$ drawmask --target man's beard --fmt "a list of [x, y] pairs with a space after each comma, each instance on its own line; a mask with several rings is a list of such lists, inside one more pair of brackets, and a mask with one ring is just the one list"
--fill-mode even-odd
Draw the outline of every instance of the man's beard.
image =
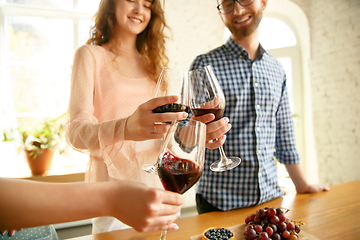
[[232, 36], [238, 39], [241, 39], [249, 36], [256, 31], [257, 27], [258, 28], [261, 21], [263, 15], [261, 10], [253, 15], [254, 16], [254, 20], [252, 21], [250, 25], [239, 28], [238, 28], [232, 24], [231, 25], [229, 24], [226, 26], [229, 30], [231, 32]]

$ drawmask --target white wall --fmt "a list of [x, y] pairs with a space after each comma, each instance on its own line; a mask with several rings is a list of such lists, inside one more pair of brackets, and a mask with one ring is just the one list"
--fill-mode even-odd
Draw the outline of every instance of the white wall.
[[186, 0], [176, 1], [172, 0], [165, 3], [165, 12], [168, 25], [172, 28], [173, 38], [168, 41], [167, 47], [170, 60], [170, 67], [177, 68], [183, 70], [188, 70], [191, 63], [196, 56], [206, 52], [222, 44], [223, 28], [223, 24], [218, 14], [216, 7], [216, 0]]
[[309, 62], [311, 77], [315, 140], [318, 159], [320, 181], [331, 185], [360, 179], [360, 106], [360, 43], [360, 0], [331, 1], [327, 0], [317, 0], [311, 2], [309, 17], [311, 40], [311, 61]]

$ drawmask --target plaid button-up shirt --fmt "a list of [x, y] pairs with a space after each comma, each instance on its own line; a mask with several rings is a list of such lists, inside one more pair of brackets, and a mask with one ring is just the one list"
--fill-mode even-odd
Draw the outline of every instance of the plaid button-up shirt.
[[223, 116], [229, 117], [232, 128], [227, 134], [227, 139], [223, 146], [227, 156], [239, 156], [243, 162], [236, 168], [223, 172], [214, 172], [210, 170], [210, 164], [220, 158], [219, 149], [212, 150], [206, 149], [205, 162], [203, 174], [198, 183], [196, 191], [204, 196], [211, 204], [224, 211], [232, 209], [250, 206], [262, 203], [281, 196], [284, 194], [278, 183], [277, 171], [274, 156], [282, 163], [287, 164], [299, 163], [299, 155], [296, 149], [295, 138], [292, 115], [289, 104], [285, 72], [280, 63], [259, 45], [259, 53], [254, 62], [249, 58], [247, 51], [230, 38], [225, 44], [205, 54], [198, 56], [193, 62], [190, 69], [211, 65], [223, 90], [226, 100], [225, 110]]

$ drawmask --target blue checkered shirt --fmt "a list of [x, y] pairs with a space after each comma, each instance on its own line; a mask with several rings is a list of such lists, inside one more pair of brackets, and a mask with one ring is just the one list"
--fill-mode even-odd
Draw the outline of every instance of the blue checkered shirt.
[[190, 69], [211, 65], [226, 97], [226, 104], [223, 116], [229, 117], [232, 128], [227, 134], [227, 138], [223, 147], [227, 156], [239, 156], [243, 162], [236, 168], [223, 172], [214, 172], [209, 169], [212, 162], [220, 159], [219, 149], [206, 150], [204, 171], [197, 185], [197, 192], [203, 195], [211, 204], [224, 211], [256, 205], [284, 195], [278, 183], [277, 171], [274, 156], [283, 164], [294, 164], [300, 161], [296, 146], [292, 115], [289, 104], [285, 72], [280, 63], [259, 45], [259, 53], [254, 62], [249, 58], [247, 52], [230, 38], [225, 44], [205, 54], [198, 56], [193, 62]]

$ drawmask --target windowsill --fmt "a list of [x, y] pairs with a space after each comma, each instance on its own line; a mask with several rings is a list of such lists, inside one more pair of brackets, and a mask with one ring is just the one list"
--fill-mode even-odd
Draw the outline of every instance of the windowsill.
[[58, 152], [55, 152], [52, 165], [52, 168], [42, 175], [32, 175], [27, 163], [23, 152], [21, 152], [17, 155], [13, 156], [12, 160], [6, 163], [3, 162], [0, 168], [0, 177], [23, 179], [40, 181], [53, 182], [79, 182], [84, 181], [85, 177], [86, 166], [88, 161], [88, 155], [71, 150], [68, 154], [65, 153], [60, 155]]

